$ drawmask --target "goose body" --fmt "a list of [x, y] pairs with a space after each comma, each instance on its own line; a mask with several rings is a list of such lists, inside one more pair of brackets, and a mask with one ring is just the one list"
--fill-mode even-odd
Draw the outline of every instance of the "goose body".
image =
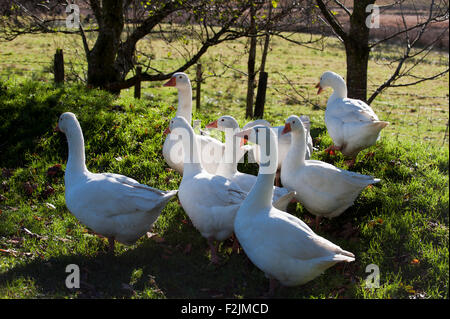
[[213, 262], [217, 262], [217, 256], [215, 256], [215, 251], [217, 247], [212, 244], [213, 241], [222, 241], [229, 237], [234, 231], [234, 221], [235, 215], [240, 205], [247, 195], [237, 184], [222, 176], [211, 174], [204, 169], [200, 160], [197, 141], [194, 137], [194, 131], [184, 117], [176, 117], [170, 121], [170, 133], [176, 135], [181, 135], [181, 140], [184, 149], [192, 151], [184, 153], [184, 171], [182, 180], [179, 187], [178, 197], [183, 208], [191, 220], [194, 226], [208, 241], [211, 247], [211, 257]]
[[328, 132], [334, 143], [334, 148], [339, 150], [345, 155], [355, 158], [360, 151], [375, 144], [379, 137], [380, 131], [390, 123], [381, 121], [370, 106], [361, 100], [353, 99], [347, 97], [347, 88], [344, 79], [334, 72], [328, 71], [322, 75], [318, 85], [319, 89], [318, 94], [326, 87], [333, 87], [333, 94], [328, 98], [327, 107], [325, 113], [325, 121]]
[[305, 137], [306, 131], [301, 121], [297, 116], [293, 115], [286, 120], [285, 131], [290, 131], [294, 142], [291, 147], [286, 157], [281, 170], [281, 179], [284, 186], [289, 189], [296, 191], [296, 197], [304, 206], [309, 212], [317, 216], [322, 216], [330, 218], [337, 216], [343, 212], [354, 203], [354, 201], [362, 190], [369, 185], [381, 181], [370, 176], [360, 174], [353, 172], [340, 169], [330, 164], [321, 161], [313, 160], [303, 160], [302, 154], [305, 152]]
[[[240, 131], [239, 125], [235, 118], [231, 116], [222, 116], [217, 120], [210, 123], [205, 127], [210, 128], [214, 128], [224, 132], [225, 134], [225, 149], [224, 156], [216, 172], [217, 175], [224, 176], [237, 184], [245, 192], [249, 193], [256, 181], [257, 176], [240, 172], [237, 169], [238, 160], [247, 152], [239, 147], [239, 140], [233, 135]], [[286, 188], [274, 186], [273, 189], [273, 198], [272, 200], [275, 206], [280, 209], [285, 210], [290, 201], [294, 197], [295, 193], [288, 190]], [[285, 200], [279, 202], [284, 196]]]
[[[243, 249], [251, 261], [270, 278], [277, 280], [286, 286], [301, 285], [315, 278], [328, 268], [339, 262], [350, 262], [354, 260], [354, 255], [316, 234], [303, 222], [298, 218], [275, 208], [270, 201], [277, 164], [276, 136], [274, 132], [263, 126], [258, 126], [241, 132], [236, 135], [240, 137], [249, 136], [249, 140], [256, 141], [256, 135], [266, 131], [270, 136], [270, 158], [271, 164], [267, 167], [260, 167], [256, 183], [240, 207], [236, 215], [234, 225], [236, 235]], [[267, 152], [266, 146], [260, 145], [261, 151]]]
[[[201, 134], [195, 134], [194, 136], [199, 146], [199, 150], [203, 167], [208, 172], [214, 174], [216, 171], [224, 152], [224, 144], [217, 140], [209, 136]], [[172, 78], [163, 86], [169, 86], [176, 87], [178, 91], [178, 106], [176, 116], [183, 116], [191, 126], [192, 118], [192, 90], [190, 81], [188, 77], [185, 73], [179, 72], [173, 75]], [[183, 149], [181, 139], [169, 134], [167, 136], [163, 145], [163, 157], [169, 166], [181, 174], [183, 174], [184, 153]]]
[[68, 112], [61, 115], [58, 124], [58, 129], [66, 134], [69, 147], [69, 155], [65, 173], [65, 197], [67, 208], [79, 221], [97, 233], [125, 244], [132, 244], [150, 229], [169, 200], [177, 194], [177, 190], [169, 191], [162, 191], [140, 183], [133, 179], [122, 175], [110, 173], [90, 173], [85, 165], [84, 139], [81, 128], [74, 114]]

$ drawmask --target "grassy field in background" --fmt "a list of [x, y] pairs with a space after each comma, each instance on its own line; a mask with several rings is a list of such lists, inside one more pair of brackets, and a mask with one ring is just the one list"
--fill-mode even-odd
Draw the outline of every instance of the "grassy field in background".
[[[65, 207], [63, 174], [67, 157], [66, 137], [52, 131], [60, 113], [68, 110], [77, 114], [85, 136], [87, 167], [94, 172], [112, 172], [127, 175], [151, 186], [166, 190], [178, 188], [182, 177], [168, 168], [162, 157], [163, 132], [175, 112], [177, 100], [176, 89], [161, 87], [161, 82], [143, 83], [143, 98], [135, 101], [132, 89], [126, 90], [118, 97], [77, 84], [60, 87], [52, 85], [51, 60], [56, 48], [64, 47], [66, 61], [74, 61], [79, 71], [83, 68], [81, 47], [77, 46], [77, 39], [64, 36], [43, 35], [25, 37], [3, 45], [0, 54], [0, 133], [2, 137], [0, 159], [0, 298], [74, 298], [241, 298], [260, 297], [267, 291], [268, 281], [243, 253], [231, 254], [231, 241], [224, 242], [220, 248], [221, 266], [211, 266], [206, 242], [192, 225], [176, 199], [170, 202], [149, 234], [132, 246], [117, 245], [115, 256], [106, 255], [107, 241], [95, 235], [78, 222]], [[338, 218], [325, 222], [318, 233], [356, 255], [356, 261], [346, 265], [337, 265], [306, 285], [279, 290], [275, 297], [298, 298], [448, 298], [448, 137], [443, 141], [448, 118], [448, 76], [412, 87], [387, 90], [371, 104], [381, 119], [390, 122], [377, 145], [361, 152], [352, 170], [381, 178], [382, 182], [364, 190], [353, 206]], [[269, 78], [266, 107], [266, 118], [279, 126], [290, 114], [306, 114], [311, 117], [313, 138], [319, 150], [312, 157], [345, 168], [341, 154], [331, 157], [322, 151], [332, 143], [324, 127], [323, 114], [329, 90], [318, 96], [314, 87], [323, 71], [332, 70], [345, 76], [345, 56], [341, 45], [333, 39], [327, 39], [325, 50], [313, 50], [274, 39], [267, 63]], [[244, 40], [213, 47], [202, 59], [206, 78], [202, 88], [202, 107], [193, 114], [204, 125], [222, 115], [231, 113], [244, 125], [246, 80], [242, 72], [247, 72]], [[150, 44], [143, 44], [141, 48], [155, 57], [152, 67], [166, 70], [180, 64], [182, 59], [174, 47], [166, 47], [159, 39], [153, 39]], [[384, 56], [395, 54], [400, 48], [386, 47], [383, 52], [374, 52], [369, 69], [370, 92], [389, 76], [389, 68], [380, 64]], [[80, 265], [82, 289], [70, 290], [65, 287], [66, 264]], [[448, 54], [433, 53], [417, 71], [424, 75], [448, 63]], [[365, 287], [366, 267], [375, 263], [380, 269], [380, 288], [369, 289]], [[309, 223], [313, 219], [300, 204], [290, 204], [288, 211]], [[256, 173], [258, 167], [254, 164], [241, 164], [239, 170]], [[186, 72], [194, 79], [195, 68]], [[294, 88], [309, 101], [296, 94]], [[294, 86], [286, 84], [286, 77]]]
[[[327, 70], [335, 71], [345, 77], [345, 52], [341, 43], [332, 37], [326, 39], [322, 50], [315, 50], [293, 44], [278, 38], [273, 38], [267, 62], [266, 70], [269, 74], [268, 90], [266, 97], [265, 118], [279, 125], [290, 114], [309, 114], [313, 125], [323, 123], [323, 113], [328, 96], [332, 93], [329, 89], [317, 97], [314, 87], [322, 73]], [[372, 106], [381, 119], [392, 123], [384, 131], [384, 135], [391, 135], [400, 140], [408, 139], [414, 141], [421, 140], [439, 146], [443, 145], [445, 132], [449, 117], [448, 94], [449, 74], [434, 81], [423, 82], [414, 86], [388, 89], [376, 98]], [[82, 79], [87, 69], [81, 42], [78, 36], [59, 35], [26, 35], [12, 42], [4, 43], [0, 52], [0, 76], [18, 81], [27, 78], [52, 81], [52, 61], [56, 48], [64, 48], [67, 77], [76, 78], [72, 75], [71, 66]], [[203, 66], [205, 80], [202, 86], [201, 101], [205, 112], [217, 112], [217, 114], [232, 114], [237, 117], [241, 117], [245, 114], [247, 57], [245, 50], [246, 41], [242, 39], [211, 48], [201, 60]], [[138, 48], [154, 58], [150, 66], [164, 72], [175, 69], [185, 63], [182, 54], [187, 55], [185, 40], [174, 41], [170, 46], [155, 36], [138, 43]], [[397, 46], [382, 46], [372, 53], [369, 65], [368, 89], [369, 95], [392, 74], [395, 65], [388, 65], [389, 58], [399, 57], [404, 50]], [[448, 52], [433, 52], [416, 69], [414, 74], [424, 76], [429, 75], [448, 66]], [[168, 94], [173, 93], [161, 88], [162, 82], [144, 82], [143, 91], [149, 99], [153, 96], [162, 98], [176, 105], [176, 98], [165, 98]], [[195, 87], [195, 66], [187, 71]], [[121, 97], [133, 97], [133, 89], [122, 91]], [[92, 48], [95, 39], [94, 34], [88, 34], [89, 43]], [[309, 40], [309, 35], [298, 34], [297, 39]], [[147, 62], [144, 55], [137, 55], [137, 59], [143, 62]], [[189, 42], [187, 48], [196, 46], [195, 42]], [[448, 146], [448, 137], [444, 142]], [[260, 59], [260, 51], [256, 56]]]

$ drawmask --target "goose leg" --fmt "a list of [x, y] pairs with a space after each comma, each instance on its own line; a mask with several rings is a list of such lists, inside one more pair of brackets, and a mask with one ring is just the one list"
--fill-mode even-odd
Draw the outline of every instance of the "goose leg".
[[275, 186], [280, 187], [281, 187], [280, 172], [280, 170], [277, 170], [275, 180]]
[[315, 229], [318, 230], [320, 226], [321, 216], [316, 216], [315, 221]]
[[353, 158], [349, 160], [343, 162], [350, 168], [353, 167], [354, 163], [355, 165], [356, 157]]
[[269, 290], [265, 295], [268, 297], [272, 297], [275, 293], [276, 290], [279, 285], [279, 283], [276, 279], [272, 278], [270, 278], [269, 283]]
[[108, 237], [108, 242], [109, 244], [108, 249], [109, 253], [114, 253], [115, 245], [115, 238], [113, 237]]
[[210, 248], [211, 254], [211, 262], [216, 265], [219, 264], [220, 259], [219, 258], [217, 255], [217, 252], [218, 244], [219, 243], [215, 242], [214, 238], [210, 237], [209, 239], [208, 237], [208, 243]]
[[336, 151], [336, 150], [340, 151], [341, 149], [341, 147], [335, 146], [334, 144], [330, 146], [326, 149], [325, 150], [326, 153], [330, 153], [332, 151]]

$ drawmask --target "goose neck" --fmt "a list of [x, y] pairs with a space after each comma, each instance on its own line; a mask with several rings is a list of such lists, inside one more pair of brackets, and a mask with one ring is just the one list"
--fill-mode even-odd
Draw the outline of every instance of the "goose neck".
[[270, 134], [269, 145], [264, 144], [260, 145], [260, 165], [258, 175], [255, 183], [245, 200], [246, 204], [251, 206], [253, 211], [257, 212], [260, 209], [272, 207], [273, 191], [273, 186], [277, 168], [278, 156], [278, 147], [275, 134], [269, 130]]
[[291, 131], [291, 144], [287, 155], [283, 162], [283, 166], [285, 166], [288, 171], [292, 171], [301, 166], [305, 164], [306, 148], [306, 137], [305, 132]]
[[237, 166], [239, 158], [241, 151], [238, 143], [238, 139], [234, 136], [240, 129], [226, 129], [224, 132], [225, 136], [225, 140], [224, 153], [221, 161], [219, 165], [217, 173], [224, 176], [231, 176], [237, 172]]
[[69, 177], [76, 176], [84, 174], [87, 170], [85, 163], [85, 155], [84, 138], [80, 127], [77, 125], [74, 129], [66, 133], [66, 137], [68, 142], [68, 159], [66, 167], [66, 175]]
[[192, 91], [190, 85], [189, 87], [183, 88], [178, 88], [178, 106], [176, 114], [176, 116], [181, 116], [185, 118], [190, 125], [192, 124]]
[[182, 140], [184, 157], [183, 176], [194, 175], [202, 171], [202, 166], [200, 160], [198, 144], [196, 140], [195, 135], [193, 129], [190, 127], [183, 130]]
[[333, 87], [333, 92], [331, 96], [330, 95], [330, 100], [334, 100], [338, 98], [342, 99], [347, 97], [347, 90], [346, 83], [341, 79], [337, 79], [333, 82], [332, 89]]

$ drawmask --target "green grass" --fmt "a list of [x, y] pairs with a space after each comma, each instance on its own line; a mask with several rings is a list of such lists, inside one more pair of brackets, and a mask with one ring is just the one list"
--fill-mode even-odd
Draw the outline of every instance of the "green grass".
[[[143, 83], [143, 99], [135, 101], [132, 89], [123, 91], [119, 98], [98, 90], [88, 90], [82, 84], [52, 85], [49, 65], [56, 47], [64, 47], [66, 61], [75, 61], [80, 71], [84, 66], [74, 42], [77, 38], [43, 35], [23, 37], [2, 46], [0, 60], [0, 143], [0, 298], [248, 298], [261, 296], [268, 290], [268, 281], [243, 253], [231, 254], [232, 241], [225, 241], [220, 248], [221, 265], [212, 267], [206, 241], [192, 225], [177, 200], [172, 200], [166, 207], [152, 230], [153, 236], [144, 236], [133, 246], [117, 245], [114, 257], [106, 254], [107, 240], [95, 235], [72, 216], [65, 206], [63, 174], [67, 157], [67, 145], [64, 135], [52, 131], [63, 111], [71, 111], [77, 115], [85, 136], [87, 167], [94, 172], [112, 172], [127, 175], [141, 182], [163, 190], [177, 189], [182, 177], [169, 169], [162, 156], [163, 132], [174, 115], [177, 98], [176, 90], [161, 87], [161, 83]], [[448, 189], [448, 136], [444, 142], [444, 133], [448, 118], [448, 76], [413, 87], [388, 90], [373, 102], [373, 107], [380, 118], [391, 122], [376, 145], [360, 153], [352, 170], [380, 178], [382, 182], [363, 191], [353, 206], [336, 219], [325, 221], [319, 234], [355, 254], [356, 262], [330, 268], [321, 276], [303, 286], [281, 289], [275, 297], [298, 298], [448, 298], [449, 265], [448, 260]], [[318, 148], [313, 157], [344, 168], [343, 156], [328, 156], [322, 151], [332, 143], [323, 122], [323, 111], [304, 102], [284, 80], [283, 73], [290, 79], [298, 91], [323, 108], [329, 92], [316, 97], [314, 86], [323, 70], [331, 69], [345, 75], [344, 55], [340, 44], [329, 38], [325, 51], [315, 51], [274, 40], [268, 61], [269, 81], [265, 117], [279, 126], [290, 114], [309, 114], [312, 124], [312, 135]], [[202, 126], [224, 114], [234, 115], [242, 126], [245, 122], [245, 77], [238, 72], [226, 68], [218, 60], [245, 72], [244, 40], [211, 49], [201, 60], [207, 77], [202, 87], [202, 108], [194, 112], [194, 118], [202, 120]], [[140, 48], [156, 56], [152, 66], [167, 69], [180, 64], [180, 55], [157, 39], [151, 39]], [[374, 52], [369, 67], [371, 90], [389, 75], [389, 69], [378, 64], [383, 55], [395, 54], [395, 47], [381, 52]], [[66, 289], [67, 264], [78, 264], [81, 272], [81, 289]], [[380, 269], [380, 288], [369, 289], [365, 287], [366, 267], [375, 263]], [[419, 70], [423, 75], [448, 60], [448, 55], [436, 53], [429, 56]], [[298, 204], [290, 204], [288, 212], [310, 223], [313, 218]], [[257, 174], [257, 165], [248, 163], [239, 165], [240, 170]], [[49, 176], [48, 169], [61, 163], [61, 171]], [[41, 44], [48, 46], [48, 52], [42, 54]], [[13, 52], [23, 52], [19, 61]], [[187, 70], [193, 80], [196, 70]]]
[[[168, 170], [161, 153], [164, 129], [175, 112], [168, 102], [156, 97], [151, 101], [116, 98], [98, 90], [88, 90], [79, 85], [58, 86], [26, 81], [20, 85], [5, 83], [0, 98], [1, 114], [9, 114], [3, 120], [2, 134], [9, 132], [8, 146], [23, 140], [21, 146], [2, 151], [2, 163], [0, 215], [0, 296], [4, 298], [30, 298], [41, 297], [74, 298], [78, 297], [109, 298], [198, 298], [221, 297], [245, 298], [262, 296], [269, 285], [263, 274], [242, 254], [231, 254], [231, 240], [223, 243], [220, 250], [222, 263], [219, 267], [211, 266], [206, 242], [191, 224], [176, 199], [167, 205], [152, 231], [156, 236], [144, 236], [133, 246], [118, 245], [114, 257], [105, 253], [107, 242], [82, 226], [65, 208], [63, 175], [67, 153], [65, 136], [52, 130], [60, 113], [69, 110], [77, 114], [85, 136], [88, 168], [94, 172], [108, 171], [127, 175], [151, 186], [166, 190], [176, 189], [181, 179], [178, 174]], [[356, 262], [343, 266], [335, 266], [313, 281], [301, 287], [283, 289], [275, 296], [292, 298], [448, 298], [448, 149], [421, 142], [399, 142], [389, 135], [383, 137], [377, 145], [361, 153], [353, 170], [381, 178], [382, 182], [364, 190], [353, 207], [337, 218], [326, 222], [319, 234], [356, 254]], [[82, 282], [81, 289], [70, 290], [65, 287], [65, 267], [69, 264], [80, 265]], [[381, 276], [381, 288], [365, 289], [365, 267], [371, 263], [379, 265]], [[312, 131], [318, 148], [322, 150], [332, 142], [321, 124]], [[343, 156], [332, 157], [318, 150], [313, 157], [343, 167]], [[289, 212], [307, 221], [313, 218], [299, 205], [290, 204]], [[193, 114], [204, 125], [217, 116], [206, 112]], [[62, 163], [62, 171], [52, 177], [47, 174], [48, 168]], [[255, 164], [243, 164], [240, 169], [255, 172]], [[31, 115], [35, 113], [47, 115], [37, 122]], [[31, 193], [26, 191], [26, 182], [34, 188]]]

